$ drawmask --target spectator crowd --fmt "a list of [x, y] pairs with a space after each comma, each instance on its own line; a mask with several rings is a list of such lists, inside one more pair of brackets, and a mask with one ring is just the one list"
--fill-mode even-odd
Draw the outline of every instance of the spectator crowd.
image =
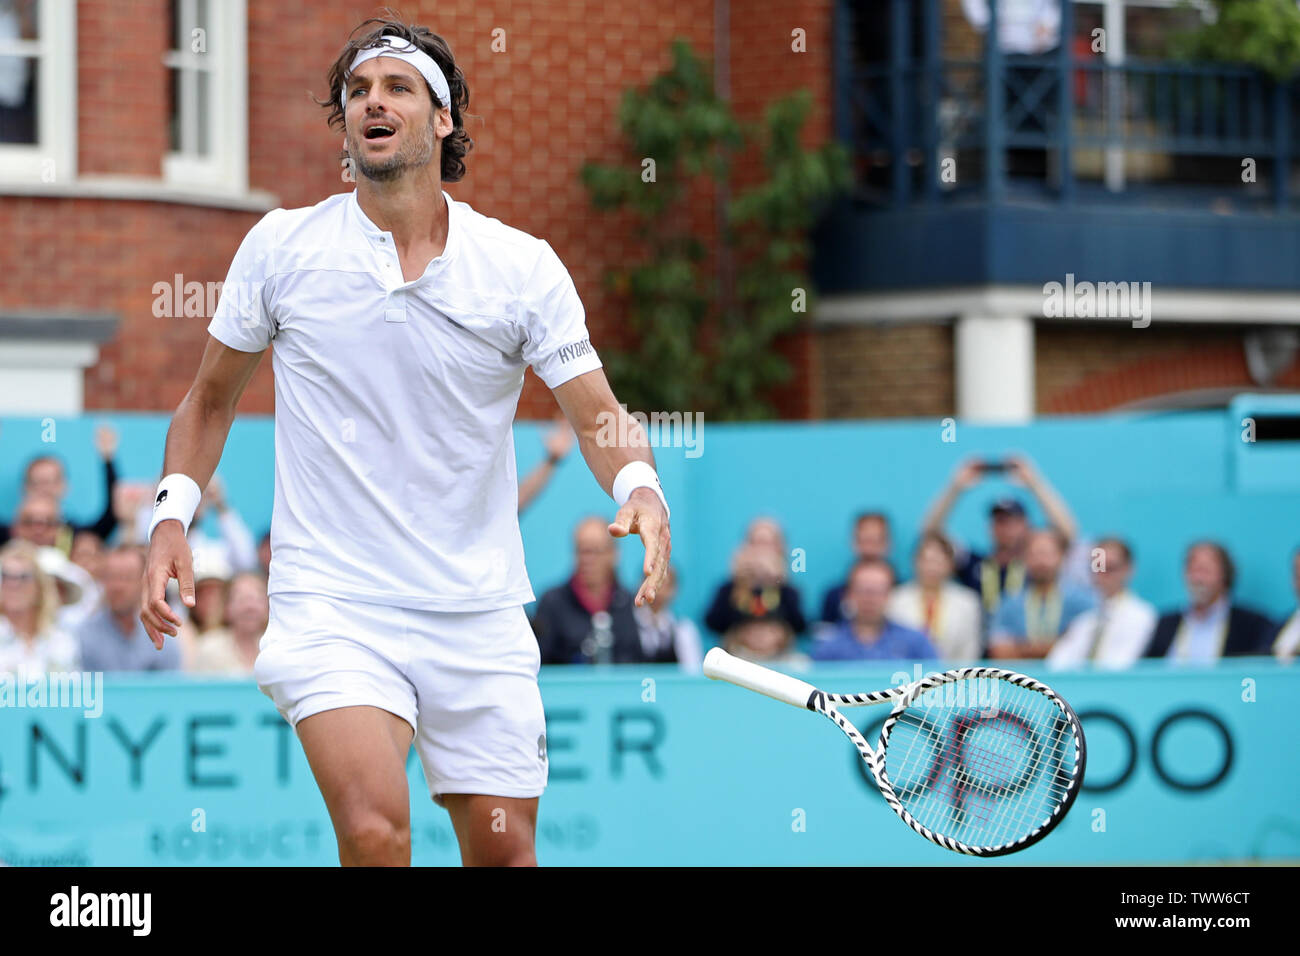
[[[783, 528], [770, 516], [752, 520], [701, 620], [714, 639], [732, 654], [771, 664], [801, 667], [815, 660], [926, 660], [952, 666], [984, 660], [1041, 658], [1049, 668], [1088, 666], [1124, 668], [1145, 657], [1204, 664], [1224, 657], [1271, 654], [1290, 659], [1300, 652], [1300, 610], [1277, 622], [1235, 599], [1236, 568], [1224, 545], [1209, 539], [1193, 542], [1183, 554], [1181, 572], [1186, 600], [1160, 612], [1132, 589], [1137, 553], [1124, 536], [1084, 536], [1066, 502], [1026, 456], [964, 462], [934, 498], [904, 566], [887, 512], [864, 511], [849, 532], [853, 560], [841, 579], [811, 606], [796, 584]], [[190, 531], [196, 593], [193, 608], [182, 605], [173, 580], [167, 599], [184, 623], [178, 637], [156, 652], [139, 618], [153, 486], [119, 480], [115, 465], [116, 434], [102, 427], [94, 438], [102, 469], [105, 510], [89, 525], [69, 522], [64, 513], [68, 474], [57, 455], [40, 455], [27, 463], [12, 524], [0, 526], [0, 672], [105, 671], [168, 671], [248, 677], [268, 622], [267, 575], [271, 558], [269, 533], [257, 540], [227, 500], [219, 477], [210, 482]], [[698, 672], [706, 643], [692, 618], [676, 609], [677, 571], [673, 568], [650, 606], [634, 606], [634, 584], [617, 578], [618, 549], [604, 517], [584, 518], [573, 531], [573, 569], [567, 579], [542, 593], [531, 616], [543, 664], [671, 663]], [[1004, 477], [1033, 497], [1046, 522], [1034, 528], [1021, 497], [1001, 497], [988, 509], [990, 551], [977, 552], [948, 535], [945, 524], [957, 500], [990, 476]], [[571, 432], [559, 424], [544, 438], [547, 460], [521, 481], [520, 511], [540, 494], [572, 446]], [[1292, 585], [1300, 603], [1300, 549], [1291, 556]], [[805, 605], [817, 609], [815, 621], [805, 616]]]

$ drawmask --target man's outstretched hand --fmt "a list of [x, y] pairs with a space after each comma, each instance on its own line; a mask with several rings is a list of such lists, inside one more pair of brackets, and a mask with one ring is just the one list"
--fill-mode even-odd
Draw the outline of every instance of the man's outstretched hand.
[[620, 538], [634, 532], [642, 538], [646, 553], [643, 568], [644, 579], [635, 597], [635, 605], [641, 606], [654, 601], [668, 569], [671, 550], [671, 540], [668, 517], [660, 498], [651, 488], [640, 487], [633, 490], [627, 502], [620, 508], [608, 530], [612, 537]]
[[164, 647], [164, 635], [177, 636], [181, 621], [168, 604], [164, 596], [168, 579], [177, 578], [183, 603], [188, 607], [193, 607], [195, 602], [195, 589], [191, 549], [186, 538], [184, 528], [178, 520], [165, 520], [156, 527], [150, 542], [145, 574], [140, 617], [148, 635], [158, 650]]

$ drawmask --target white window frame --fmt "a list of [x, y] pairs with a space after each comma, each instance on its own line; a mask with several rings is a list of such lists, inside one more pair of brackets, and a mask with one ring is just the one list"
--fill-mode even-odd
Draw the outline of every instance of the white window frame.
[[35, 54], [39, 62], [36, 104], [37, 116], [37, 144], [0, 143], [0, 182], [20, 184], [66, 182], [76, 177], [77, 94], [76, 85], [77, 44], [76, 39], [76, 0], [40, 0], [37, 9], [37, 40], [0, 40], [0, 55]]
[[[163, 159], [162, 179], [169, 184], [243, 194], [248, 189], [248, 173], [246, 0], [208, 0], [209, 23], [205, 53], [170, 50], [164, 54], [163, 62], [169, 69], [184, 66], [203, 70], [209, 74], [210, 111], [208, 116], [195, 116], [193, 103], [197, 100], [197, 84], [186, 79], [194, 75], [192, 71], [181, 72], [180, 98], [191, 103], [189, 110], [181, 109], [182, 142], [195, 141], [198, 122], [207, 123], [208, 157], [169, 149]], [[182, 16], [192, 22], [195, 0], [179, 0]], [[175, 38], [168, 37], [169, 48]]]

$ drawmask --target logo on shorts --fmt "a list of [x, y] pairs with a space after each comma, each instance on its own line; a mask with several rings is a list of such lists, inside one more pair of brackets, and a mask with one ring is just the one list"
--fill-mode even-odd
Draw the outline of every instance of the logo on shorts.
[[538, 753], [539, 759], [544, 761], [547, 759], [546, 748], [546, 737], [544, 733], [537, 738]]

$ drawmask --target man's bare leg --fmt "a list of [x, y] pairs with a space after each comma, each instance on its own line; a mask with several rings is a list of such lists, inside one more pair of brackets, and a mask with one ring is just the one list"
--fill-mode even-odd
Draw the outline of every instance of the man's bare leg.
[[534, 848], [538, 798], [512, 798], [475, 794], [444, 794], [442, 800], [451, 817], [461, 852], [462, 864], [466, 866], [537, 866]]
[[330, 814], [338, 844], [341, 866], [409, 866], [411, 857], [409, 792], [405, 766], [413, 735], [412, 726], [399, 716], [373, 706], [352, 706], [326, 711], [301, 720], [296, 730]]

